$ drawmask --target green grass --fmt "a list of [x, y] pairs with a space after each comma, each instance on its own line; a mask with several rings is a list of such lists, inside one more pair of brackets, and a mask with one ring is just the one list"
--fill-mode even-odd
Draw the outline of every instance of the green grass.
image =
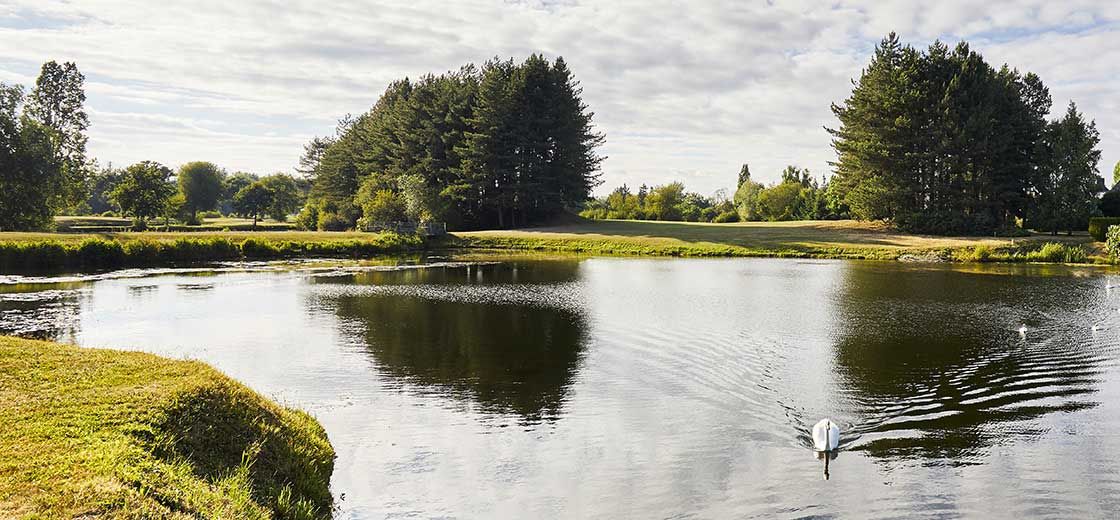
[[[1110, 263], [1100, 244], [1085, 234], [1055, 237], [1040, 235], [1010, 239], [982, 237], [943, 237], [898, 233], [879, 223], [848, 221], [755, 222], [726, 224], [635, 221], [579, 221], [565, 225], [525, 229], [452, 233], [446, 238], [426, 240], [410, 236], [354, 232], [276, 231], [265, 233], [246, 231], [196, 232], [46, 233], [0, 233], [0, 268], [59, 267], [107, 267], [246, 258], [281, 258], [325, 256], [359, 258], [388, 253], [452, 248], [548, 251], [608, 255], [689, 256], [742, 256], [865, 259], [888, 260], [911, 257], [963, 261], [1026, 261], [1012, 255], [989, 255], [983, 259], [972, 258], [976, 247], [999, 251], [1029, 251], [1051, 241], [1084, 250], [1089, 261]], [[117, 254], [115, 246], [93, 241], [116, 241], [125, 252]], [[1039, 256], [1032, 261], [1049, 261]], [[77, 252], [84, 247], [88, 254]]]
[[[252, 219], [229, 217], [203, 219], [200, 225], [190, 226], [179, 224], [164, 225], [162, 219], [153, 219], [148, 222], [149, 229], [176, 232], [222, 231], [228, 230], [243, 231], [292, 231], [296, 229], [296, 225], [291, 222], [283, 222], [267, 219], [260, 219], [254, 228]], [[54, 221], [56, 231], [64, 233], [111, 233], [125, 231], [133, 225], [132, 219], [117, 217], [85, 216], [55, 216]]]
[[879, 223], [836, 221], [757, 222], [720, 224], [613, 220], [609, 221], [587, 221], [557, 226], [519, 230], [454, 233], [449, 241], [455, 247], [579, 252], [583, 253], [684, 256], [743, 256], [841, 258], [891, 260], [908, 254], [967, 260], [961, 253], [980, 246], [994, 249], [1039, 247], [1044, 241], [1059, 241], [1076, 248], [1093, 247], [1090, 237], [1082, 235], [1067, 237], [1034, 236], [1014, 239], [978, 237], [941, 237], [898, 233]]
[[191, 518], [286, 519], [329, 518], [332, 506], [328, 485], [335, 455], [321, 426], [308, 414], [276, 405], [200, 362], [169, 360], [145, 353], [90, 349], [0, 336], [0, 475], [0, 517], [34, 519], [63, 518]]
[[71, 267], [84, 268], [112, 268], [128, 266], [145, 266], [229, 260], [316, 257], [366, 258], [378, 255], [418, 250], [426, 246], [421, 238], [390, 233], [343, 233], [287, 232], [258, 233], [246, 232], [144, 233], [127, 232], [93, 235], [26, 233], [0, 233], [0, 269], [41, 269]]

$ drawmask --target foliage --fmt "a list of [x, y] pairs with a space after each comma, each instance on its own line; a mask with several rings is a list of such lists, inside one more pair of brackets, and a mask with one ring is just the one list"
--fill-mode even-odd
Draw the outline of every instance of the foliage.
[[1110, 227], [1114, 225], [1120, 225], [1120, 217], [1094, 217], [1089, 220], [1088, 230], [1090, 235], [1097, 241], [1105, 241], [1107, 232]]
[[1106, 217], [1120, 217], [1120, 188], [1120, 184], [1117, 184], [1111, 189], [1102, 196], [1098, 206], [1100, 214]]
[[22, 88], [0, 84], [0, 230], [28, 230], [45, 228], [50, 224], [57, 198], [64, 188], [63, 168], [57, 156], [55, 140], [50, 129], [26, 116], [19, 116], [18, 111], [23, 102]]
[[95, 170], [90, 180], [89, 198], [85, 201], [91, 214], [102, 214], [118, 209], [111, 199], [111, 194], [123, 177], [123, 171], [118, 169], [107, 168]]
[[1028, 218], [1048, 229], [1084, 218], [1096, 174], [1095, 131], [1072, 107], [1063, 121], [1047, 123], [1052, 98], [1036, 74], [1022, 74], [1008, 67], [994, 68], [964, 42], [951, 49], [936, 41], [924, 53], [904, 45], [893, 32], [877, 46], [873, 57], [844, 103], [832, 106], [841, 126], [830, 131], [837, 154], [835, 189], [858, 219], [890, 219], [902, 230], [942, 233], [992, 232], [1016, 226], [1016, 220]]
[[643, 185], [637, 193], [632, 193], [626, 184], [617, 188], [605, 197], [590, 200], [580, 214], [584, 218], [604, 219], [661, 220], [671, 221], [712, 222], [723, 214], [721, 222], [731, 222], [739, 219], [726, 215], [735, 211], [733, 203], [727, 199], [726, 190], [718, 192], [711, 197], [706, 197], [693, 192], [687, 192], [681, 182], [676, 182], [650, 188]]
[[335, 455], [321, 426], [310, 415], [277, 405], [200, 362], [170, 360], [143, 353], [88, 349], [0, 336], [0, 419], [7, 426], [0, 435], [0, 496], [6, 497], [2, 509], [30, 518], [75, 518], [85, 516], [143, 518], [329, 518], [332, 505], [329, 483]]
[[1042, 245], [1039, 249], [1027, 252], [1025, 257], [1027, 261], [1036, 262], [1067, 263], [1085, 263], [1087, 260], [1087, 254], [1083, 248], [1076, 246], [1053, 242], [1049, 242]]
[[142, 224], [150, 218], [163, 215], [168, 207], [168, 202], [176, 190], [170, 179], [172, 173], [170, 169], [154, 161], [144, 161], [127, 167], [123, 172], [119, 183], [110, 194], [111, 200], [120, 207], [123, 215], [132, 215]]
[[183, 164], [178, 171], [177, 178], [179, 190], [184, 197], [183, 209], [190, 214], [191, 222], [197, 222], [197, 212], [202, 211], [213, 210], [217, 205], [223, 193], [225, 177], [225, 172], [211, 162], [196, 161]]
[[62, 188], [57, 194], [57, 199], [52, 202], [56, 208], [70, 207], [85, 200], [87, 176], [86, 148], [87, 138], [85, 133], [90, 123], [83, 107], [86, 97], [84, 91], [84, 77], [73, 62], [59, 64], [52, 60], [43, 64], [35, 86], [30, 95], [25, 110], [27, 116], [49, 129], [56, 159], [61, 166], [63, 177]]
[[288, 174], [278, 173], [261, 178], [260, 182], [269, 192], [270, 201], [265, 212], [269, 217], [281, 222], [286, 221], [288, 216], [300, 209], [302, 202], [300, 192], [295, 179]]
[[374, 224], [401, 221], [406, 220], [406, 204], [399, 195], [388, 189], [377, 189], [377, 182], [365, 182], [359, 190], [355, 202], [361, 207], [363, 216], [359, 221], [359, 225], [365, 228]]
[[370, 195], [389, 189], [402, 198], [409, 218], [441, 220], [460, 228], [504, 227], [542, 221], [566, 209], [581, 207], [598, 178], [599, 157], [596, 150], [604, 138], [592, 130], [591, 113], [582, 101], [580, 88], [561, 57], [551, 63], [535, 54], [518, 65], [511, 60], [487, 62], [481, 69], [469, 64], [455, 72], [393, 82], [369, 112], [341, 121], [335, 138], [318, 138], [307, 145], [300, 167], [314, 178], [310, 199], [335, 205], [332, 211], [319, 204], [319, 222], [334, 227], [351, 228], [359, 217], [361, 204], [354, 202], [360, 187], [371, 182]]
[[233, 204], [233, 199], [240, 190], [253, 183], [260, 180], [258, 176], [247, 172], [236, 172], [225, 177], [223, 184], [223, 190], [221, 198], [218, 205], [219, 211], [225, 215], [229, 215], [234, 213]]
[[[348, 257], [361, 258], [387, 253], [420, 249], [426, 244], [415, 236], [402, 236], [391, 233], [373, 234], [362, 234], [360, 238], [339, 239], [327, 237], [310, 237], [288, 238], [284, 232], [275, 232], [260, 237], [249, 234], [224, 233], [218, 236], [159, 238], [147, 238], [148, 233], [137, 234], [141, 239], [89, 237], [74, 241], [46, 240], [29, 240], [0, 242], [0, 269], [92, 268], [109, 268], [207, 262], [268, 257]], [[234, 240], [247, 235], [244, 239]]]
[[1096, 147], [1099, 143], [1099, 135], [1094, 122], [1087, 123], [1077, 109], [1075, 104], [1071, 102], [1064, 117], [1047, 125], [1046, 134], [1049, 161], [1039, 178], [1037, 203], [1030, 215], [1031, 222], [1039, 230], [1056, 232], [1060, 230], [1072, 231], [1084, 229], [1085, 222], [1095, 213], [1098, 203], [1094, 196], [1105, 189], [1097, 167], [1101, 153]]
[[1106, 236], [1106, 250], [1113, 259], [1120, 257], [1120, 223], [1108, 226]]
[[235, 213], [248, 218], [252, 218], [255, 226], [258, 219], [266, 215], [273, 203], [272, 192], [262, 181], [257, 181], [239, 190], [233, 199], [233, 208]]

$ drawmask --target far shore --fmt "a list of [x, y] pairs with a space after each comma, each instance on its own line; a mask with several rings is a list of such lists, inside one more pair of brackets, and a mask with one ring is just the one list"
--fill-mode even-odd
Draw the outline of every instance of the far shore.
[[[1070, 235], [1033, 234], [1021, 237], [947, 237], [898, 233], [882, 223], [851, 221], [798, 221], [786, 222], [706, 223], [606, 220], [602, 221], [579, 221], [560, 225], [522, 229], [461, 232], [424, 239], [387, 233], [295, 231], [288, 230], [263, 232], [218, 230], [193, 231], [70, 233], [32, 232], [0, 233], [0, 268], [109, 267], [160, 265], [171, 263], [249, 259], [328, 257], [359, 258], [388, 254], [456, 249], [527, 250], [606, 255], [707, 257], [779, 257], [961, 262], [1029, 262], [1113, 264], [1101, 245], [1085, 233]], [[1050, 242], [1060, 255], [1039, 256], [1039, 249]]]

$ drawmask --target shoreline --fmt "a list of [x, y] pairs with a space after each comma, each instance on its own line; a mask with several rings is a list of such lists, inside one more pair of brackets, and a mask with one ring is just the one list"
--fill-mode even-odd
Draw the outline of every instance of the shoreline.
[[847, 221], [811, 221], [730, 225], [633, 221], [593, 221], [564, 226], [496, 231], [454, 232], [444, 236], [425, 238], [391, 233], [283, 231], [257, 232], [218, 231], [196, 232], [127, 232], [102, 234], [0, 233], [0, 270], [94, 269], [165, 266], [224, 261], [317, 258], [363, 259], [399, 254], [464, 250], [531, 251], [617, 256], [802, 258], [951, 263], [1052, 263], [1098, 265], [1117, 265], [1088, 236], [1034, 236], [1019, 238], [977, 237], [937, 237], [894, 233], [880, 225]]

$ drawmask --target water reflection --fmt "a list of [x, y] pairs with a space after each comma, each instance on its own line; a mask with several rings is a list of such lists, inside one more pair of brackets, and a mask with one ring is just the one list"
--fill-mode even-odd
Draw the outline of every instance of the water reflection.
[[[554, 298], [523, 290], [526, 285], [568, 284], [577, 278], [578, 263], [569, 262], [500, 263], [451, 265], [440, 268], [364, 272], [350, 276], [318, 278], [317, 296], [348, 324], [358, 324], [366, 349], [378, 368], [398, 384], [440, 397], [455, 397], [476, 403], [481, 412], [518, 415], [527, 423], [558, 419], [566, 395], [578, 369], [587, 334], [586, 319], [570, 298]], [[510, 292], [516, 282], [521, 288]]]
[[[1028, 421], [1050, 413], [1089, 409], [1100, 404], [1092, 397], [1105, 369], [1102, 365], [1111, 346], [1096, 344], [1089, 325], [1094, 311], [1085, 297], [1094, 287], [1072, 290], [1071, 285], [1089, 283], [1068, 277], [1024, 279], [978, 273], [967, 274], [945, 270], [909, 273], [903, 278], [889, 271], [855, 267], [846, 270], [843, 291], [836, 299], [843, 326], [836, 343], [835, 356], [843, 390], [859, 400], [863, 420], [850, 433], [863, 438], [856, 448], [876, 457], [958, 465], [979, 463], [987, 447], [1013, 439], [1028, 439], [1046, 433]], [[1021, 335], [1016, 328], [1020, 322], [1030, 324], [1031, 335]]]

